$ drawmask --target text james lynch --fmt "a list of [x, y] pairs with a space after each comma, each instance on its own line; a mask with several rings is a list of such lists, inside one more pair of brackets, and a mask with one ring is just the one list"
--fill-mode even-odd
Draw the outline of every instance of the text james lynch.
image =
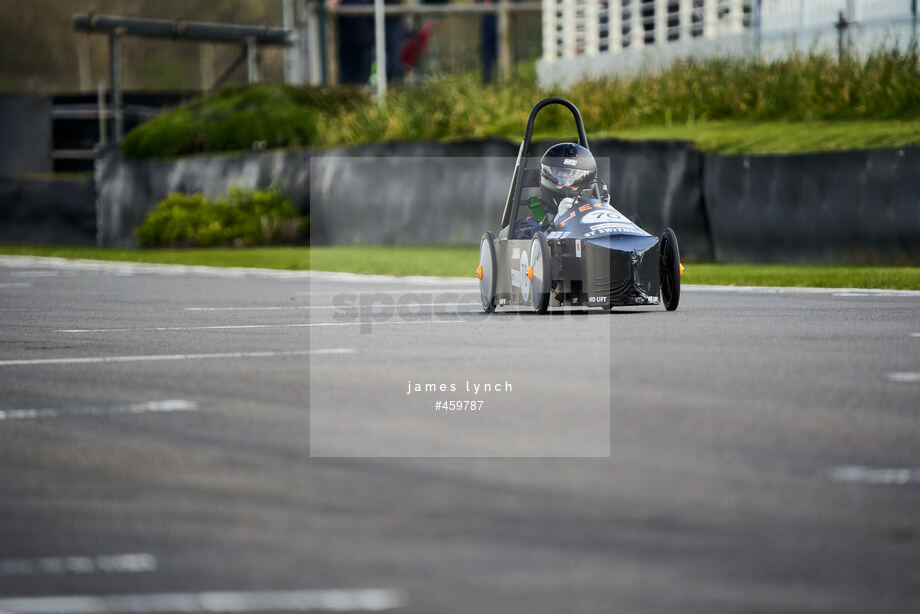
[[[414, 393], [429, 392], [457, 392], [458, 388], [457, 383], [443, 383], [439, 384], [433, 383], [415, 383], [408, 379], [406, 396]], [[475, 395], [482, 393], [493, 392], [512, 392], [512, 384], [507, 380], [502, 383], [476, 383], [466, 380], [464, 384], [464, 390]]]

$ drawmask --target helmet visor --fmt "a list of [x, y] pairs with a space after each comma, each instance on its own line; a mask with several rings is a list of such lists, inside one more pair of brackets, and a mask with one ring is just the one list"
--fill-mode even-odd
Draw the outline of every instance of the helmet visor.
[[593, 180], [594, 174], [594, 170], [586, 170], [563, 167], [544, 166], [542, 172], [544, 180], [558, 188], [582, 189], [589, 186]]

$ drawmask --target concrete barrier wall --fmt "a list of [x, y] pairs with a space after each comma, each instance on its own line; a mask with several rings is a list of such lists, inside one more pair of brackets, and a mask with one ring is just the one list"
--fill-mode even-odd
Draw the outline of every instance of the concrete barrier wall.
[[51, 99], [46, 97], [39, 97], [15, 95], [0, 95], [0, 177], [13, 177], [22, 173], [50, 172], [52, 168], [52, 154], [53, 142], [52, 138]]
[[[880, 150], [789, 156], [730, 156], [702, 154], [684, 142], [632, 142], [609, 139], [592, 141], [592, 149], [601, 161], [601, 176], [611, 187], [615, 206], [655, 235], [668, 225], [677, 231], [684, 261], [717, 260], [732, 262], [920, 262], [920, 206], [920, 149]], [[99, 244], [117, 246], [136, 245], [132, 231], [158, 202], [174, 191], [219, 196], [234, 186], [261, 188], [277, 185], [304, 213], [311, 213], [311, 240], [316, 244], [475, 244], [484, 230], [497, 231], [518, 146], [502, 139], [451, 143], [421, 142], [371, 144], [320, 152], [300, 151], [190, 157], [175, 161], [125, 161], [114, 150], [101, 157], [96, 171]]]
[[704, 155], [704, 196], [710, 218], [716, 260], [723, 262], [823, 262], [920, 263], [920, 148], [907, 148], [779, 156]]
[[[370, 144], [318, 152], [301, 151], [257, 153], [227, 156], [195, 156], [173, 161], [132, 161], [122, 159], [116, 150], [105, 153], [97, 167], [100, 245], [134, 246], [133, 230], [154, 206], [171, 192], [200, 193], [210, 196], [224, 195], [231, 186], [266, 188], [275, 183], [304, 213], [311, 213], [311, 240], [315, 243], [350, 244], [475, 244], [486, 229], [497, 233], [518, 146], [507, 141], [490, 139], [449, 143], [419, 142]], [[680, 225], [685, 252], [690, 259], [708, 259], [712, 256], [699, 187], [700, 157], [687, 143], [636, 143], [601, 139], [591, 144], [601, 161], [601, 178], [613, 186], [615, 204], [658, 234], [666, 225]], [[552, 143], [534, 144], [534, 151], [541, 151]]]
[[93, 179], [77, 181], [41, 180], [21, 180], [0, 178], [0, 243], [33, 244], [95, 245], [96, 240], [96, 208]]

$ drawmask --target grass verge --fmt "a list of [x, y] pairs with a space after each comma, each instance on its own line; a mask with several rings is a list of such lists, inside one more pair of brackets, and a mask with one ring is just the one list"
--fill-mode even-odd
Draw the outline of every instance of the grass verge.
[[[201, 265], [225, 267], [250, 267], [292, 270], [319, 270], [370, 274], [451, 276], [472, 277], [478, 251], [475, 246], [441, 247], [348, 246], [307, 248], [298, 247], [188, 249], [123, 249], [34, 246], [0, 246], [0, 254], [42, 256], [167, 264]], [[920, 290], [920, 266], [842, 266], [735, 264], [709, 264], [695, 263], [688, 265], [682, 283], [700, 284], [805, 287], [840, 287]]]
[[669, 126], [649, 126], [633, 128], [603, 135], [632, 140], [681, 140], [692, 141], [697, 149], [707, 152], [727, 154], [781, 154], [838, 151], [858, 149], [890, 148], [920, 145], [920, 120], [851, 120], [847, 121], [805, 121], [795, 122], [773, 121], [721, 121]]

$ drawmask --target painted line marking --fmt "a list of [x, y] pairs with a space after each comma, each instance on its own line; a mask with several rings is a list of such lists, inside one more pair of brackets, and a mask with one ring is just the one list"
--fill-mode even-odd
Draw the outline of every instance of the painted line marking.
[[26, 288], [33, 287], [33, 284], [30, 282], [0, 282], [0, 288]]
[[288, 356], [326, 355], [333, 354], [347, 354], [354, 353], [355, 349], [345, 348], [335, 348], [331, 349], [284, 351], [241, 352], [194, 354], [135, 355], [129, 356], [84, 357], [66, 358], [36, 359], [0, 360], [0, 367], [7, 366], [70, 364], [90, 364], [182, 360], [225, 359], [236, 358], [270, 358]]
[[133, 328], [98, 329], [59, 329], [54, 332], [71, 334], [94, 333], [152, 332], [212, 330], [255, 329], [280, 328], [302, 328], [324, 326], [335, 326], [369, 324], [379, 325], [384, 324], [422, 324], [445, 323], [456, 323], [463, 320], [434, 321], [425, 320], [421, 321], [369, 321], [347, 322], [309, 323], [285, 324], [262, 324], [240, 325], [219, 325], [197, 326], [167, 327]]
[[421, 294], [419, 295], [442, 294], [456, 294], [460, 295], [473, 294], [479, 295], [479, 288], [477, 286], [452, 289], [443, 288], [437, 289], [432, 289], [419, 287], [415, 290], [404, 287], [399, 289], [359, 290], [350, 291], [339, 288], [335, 289], [313, 289], [309, 291], [299, 291], [291, 293], [292, 296], [331, 295], [344, 295], [348, 296], [357, 295], [367, 295], [380, 294], [390, 296], [399, 294], [406, 295]]
[[815, 294], [846, 295], [853, 293], [868, 296], [879, 296], [888, 297], [893, 296], [920, 297], [920, 291], [914, 290], [902, 290], [859, 288], [828, 288], [806, 287], [746, 286], [738, 286], [695, 284], [682, 284], [682, 290], [698, 292], [725, 292], [763, 294]]
[[154, 572], [157, 567], [157, 559], [150, 553], [128, 553], [111, 555], [87, 556], [47, 557], [28, 559], [6, 559], [0, 560], [0, 575], [75, 574], [116, 573], [131, 573]]
[[920, 372], [890, 372], [886, 374], [886, 378], [890, 381], [895, 382], [911, 383], [916, 382], [920, 382]]
[[920, 332], [914, 332], [916, 333], [911, 333], [910, 336], [916, 338], [920, 338]]
[[22, 409], [0, 410], [0, 421], [9, 420], [38, 419], [60, 417], [72, 417], [165, 412], [188, 411], [198, 410], [198, 405], [194, 402], [183, 400], [166, 400], [105, 407], [81, 407], [65, 409]]
[[404, 607], [407, 603], [404, 591], [392, 589], [369, 588], [360, 589], [230, 592], [175, 593], [97, 596], [28, 597], [0, 599], [0, 611], [15, 614], [140, 614], [220, 612], [315, 611], [319, 610], [339, 612], [382, 611]]
[[[183, 309], [186, 311], [264, 311], [299, 310], [326, 309], [358, 309], [385, 306], [389, 308], [389, 305], [371, 304], [366, 305], [307, 305], [285, 306], [266, 306], [244, 307], [189, 307]], [[391, 305], [396, 308], [423, 307], [443, 307], [474, 306], [482, 304], [477, 302], [461, 303], [435, 303], [417, 303], [397, 304]]]
[[53, 270], [35, 270], [33, 271], [14, 271], [10, 273], [11, 277], [37, 278], [38, 277], [58, 277], [61, 271]]
[[899, 293], [892, 291], [886, 291], [876, 290], [872, 291], [866, 290], [853, 290], [855, 291], [835, 292], [831, 296], [838, 297], [861, 297], [884, 296], [899, 296]]
[[900, 468], [876, 468], [861, 466], [841, 466], [832, 468], [830, 472], [830, 480], [837, 482], [870, 484], [891, 485], [903, 485], [913, 482], [920, 482], [920, 469]]
[[440, 324], [463, 323], [465, 320], [447, 320], [439, 321], [423, 320], [421, 321], [369, 321], [347, 322], [327, 322], [310, 324], [311, 327], [316, 326], [340, 326], [363, 325], [369, 325], [374, 326], [382, 324]]

